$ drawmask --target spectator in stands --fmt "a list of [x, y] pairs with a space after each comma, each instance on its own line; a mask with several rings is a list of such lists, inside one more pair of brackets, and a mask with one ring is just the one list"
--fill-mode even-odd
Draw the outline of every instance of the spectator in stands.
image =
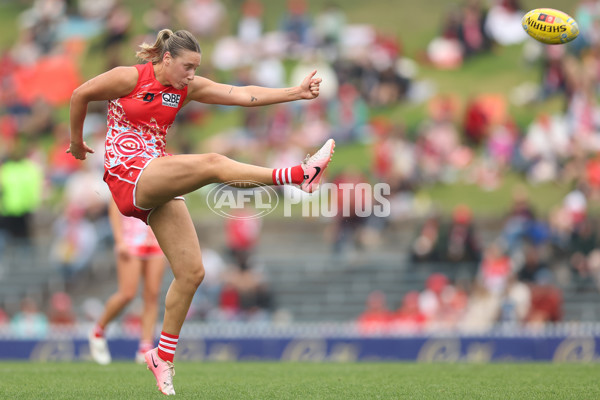
[[453, 288], [445, 274], [439, 273], [432, 273], [427, 279], [425, 283], [425, 288], [419, 295], [419, 309], [426, 317], [430, 324], [438, 324], [443, 318], [444, 308], [448, 299], [453, 292]]
[[600, 244], [597, 230], [595, 222], [587, 216], [580, 222], [576, 224], [572, 233], [569, 247], [570, 253], [569, 264], [575, 275], [575, 280], [580, 287], [583, 281], [593, 278], [593, 263], [590, 262], [595, 258], [593, 254], [599, 252], [598, 248]]
[[489, 293], [495, 296], [499, 296], [505, 291], [508, 280], [512, 272], [511, 260], [503, 250], [499, 243], [491, 243], [485, 250], [484, 255], [479, 268], [479, 278], [482, 284]]
[[226, 12], [225, 8], [220, 0], [184, 0], [179, 7], [179, 17], [183, 24], [193, 33], [199, 37], [204, 38], [211, 38], [216, 36], [225, 27], [224, 23], [226, 20]]
[[393, 313], [388, 308], [386, 302], [386, 297], [384, 293], [380, 291], [372, 291], [369, 295], [366, 301], [366, 306], [364, 311], [358, 317], [357, 321], [359, 332], [366, 335], [375, 334], [380, 334], [385, 332], [389, 329], [389, 325], [393, 320]]
[[594, 0], [580, 0], [575, 10], [573, 16], [578, 23], [580, 34], [577, 42], [574, 43], [574, 48], [580, 51], [595, 46], [600, 40], [600, 26], [598, 26], [597, 21], [599, 15], [597, 2]]
[[417, 236], [412, 243], [411, 248], [411, 261], [424, 262], [439, 261], [441, 257], [440, 241], [441, 219], [439, 215], [435, 214], [427, 218], [419, 230]]
[[493, 4], [488, 11], [484, 26], [486, 34], [495, 42], [501, 45], [505, 46], [517, 44], [523, 42], [527, 36], [521, 25], [522, 16], [526, 13], [522, 9], [519, 0], [495, 0]]
[[263, 23], [263, 6], [260, 0], [245, 0], [242, 5], [242, 14], [237, 27], [237, 34], [240, 41], [248, 45], [256, 44], [260, 40], [264, 30]]
[[[175, 12], [176, 8], [173, 0], [154, 0], [154, 6], [144, 11], [143, 20], [148, 35], [153, 35], [160, 30], [168, 28], [175, 24]], [[151, 40], [152, 38], [147, 39]]]
[[219, 294], [218, 305], [219, 306], [208, 315], [209, 320], [220, 321], [237, 321], [239, 317], [240, 307], [241, 309], [239, 293], [233, 285], [225, 279]]
[[545, 276], [550, 272], [546, 260], [543, 259], [541, 249], [533, 244], [528, 242], [526, 242], [523, 247], [523, 257], [522, 264], [516, 267], [518, 278], [520, 281], [528, 283], [534, 283], [538, 281], [540, 277]]
[[88, 267], [94, 253], [98, 244], [98, 236], [95, 227], [85, 216], [85, 210], [73, 204], [68, 206], [64, 213], [55, 220], [52, 226], [53, 236], [50, 254], [50, 262], [54, 264], [62, 273], [65, 278], [70, 279], [83, 269]]
[[303, 47], [309, 45], [309, 31], [311, 27], [311, 22], [308, 10], [308, 6], [306, 0], [287, 0], [286, 5], [287, 3], [286, 11], [281, 18], [280, 23], [281, 30], [285, 33], [289, 46], [288, 52], [293, 55], [299, 54], [299, 50]]
[[73, 207], [81, 210], [83, 214], [82, 218], [85, 222], [93, 225], [94, 233], [98, 241], [97, 245], [108, 244], [112, 236], [108, 214], [108, 204], [112, 201], [109, 189], [106, 184], [99, 179], [102, 176], [100, 172], [94, 169], [95, 165], [92, 162], [80, 164], [78, 170], [69, 175], [64, 187], [63, 196], [63, 200], [67, 209]]
[[366, 204], [366, 196], [372, 196], [372, 194], [361, 191], [355, 190], [357, 184], [366, 182], [368, 179], [361, 171], [350, 169], [343, 172], [332, 180], [338, 189], [335, 198], [337, 205], [337, 213], [333, 221], [333, 252], [338, 255], [349, 254], [353, 251], [363, 246], [363, 233], [367, 223], [368, 218], [357, 215], [357, 207]]
[[425, 329], [427, 322], [427, 317], [419, 308], [419, 291], [410, 291], [404, 295], [401, 306], [395, 313], [392, 318], [390, 324], [390, 328], [392, 332], [413, 333], [421, 332]]
[[505, 218], [501, 236], [506, 245], [507, 252], [511, 254], [519, 249], [526, 238], [531, 226], [535, 223], [536, 217], [534, 209], [526, 189], [522, 186], [518, 186], [513, 189], [511, 206]]
[[462, 288], [457, 285], [451, 285], [443, 298], [444, 301], [443, 306], [443, 311], [438, 318], [438, 320], [446, 330], [456, 331], [466, 313], [469, 297], [467, 292]]
[[337, 59], [340, 55], [341, 45], [343, 35], [346, 24], [346, 16], [343, 10], [336, 4], [332, 2], [326, 2], [320, 12], [316, 15], [314, 27], [316, 38], [316, 45], [323, 49], [330, 61]]
[[247, 210], [240, 210], [232, 213], [233, 218], [227, 219], [225, 227], [227, 243], [228, 253], [235, 265], [247, 265], [259, 241], [262, 224], [260, 218], [253, 218]]
[[468, 102], [466, 109], [464, 123], [464, 133], [468, 143], [472, 145], [477, 145], [483, 142], [488, 135], [490, 122], [489, 118], [484, 109], [483, 104], [476, 98]]
[[33, 2], [32, 7], [23, 12], [19, 18], [22, 28], [28, 29], [32, 29], [35, 41], [44, 54], [50, 53], [54, 47], [58, 38], [58, 27], [63, 20], [66, 14], [66, 0], [38, 0]]
[[583, 167], [578, 167], [585, 171], [583, 179], [584, 181], [581, 185], [585, 186], [587, 189], [584, 191], [588, 193], [589, 201], [596, 201], [600, 200], [600, 155], [595, 155], [582, 162], [586, 163]]
[[367, 105], [355, 87], [350, 84], [344, 84], [339, 87], [337, 100], [333, 101], [329, 104], [328, 114], [328, 118], [333, 130], [331, 136], [337, 141], [342, 143], [360, 140], [365, 137], [365, 129], [368, 121], [369, 111]]
[[501, 307], [500, 297], [491, 293], [481, 281], [478, 279], [474, 281], [474, 286], [469, 299], [466, 312], [457, 328], [463, 332], [486, 332], [495, 324], [500, 314], [500, 305]]
[[132, 18], [130, 10], [122, 3], [116, 1], [106, 18], [105, 25], [106, 32], [103, 42], [103, 48], [107, 63], [106, 69], [112, 69], [124, 63], [121, 55], [124, 43], [125, 44], [132, 26]]
[[460, 135], [454, 123], [457, 109], [456, 99], [451, 95], [442, 95], [430, 100], [428, 107], [428, 118], [423, 121], [419, 127], [417, 142], [417, 159], [419, 163], [420, 175], [421, 180], [427, 182], [435, 182], [442, 181], [451, 182], [456, 171], [455, 158], [461, 151]]
[[517, 126], [512, 121], [508, 120], [498, 124], [491, 125], [489, 129], [486, 144], [487, 155], [494, 164], [498, 166], [500, 172], [504, 173], [510, 168], [514, 152], [517, 145], [517, 141], [519, 137], [519, 132]]
[[455, 207], [452, 214], [452, 218], [449, 225], [443, 228], [443, 230], [439, 245], [441, 260], [453, 262], [464, 262], [469, 263], [478, 262], [481, 257], [481, 251], [479, 241], [475, 227], [473, 223], [472, 212], [468, 206], [461, 204]]
[[527, 165], [526, 167], [528, 179], [533, 183], [539, 183], [553, 180], [558, 177], [558, 170], [560, 162], [567, 156], [570, 148], [569, 143], [568, 130], [564, 118], [558, 116], [554, 117], [544, 113], [538, 116], [535, 122], [530, 125], [519, 149], [520, 155]]
[[527, 323], [537, 326], [542, 326], [546, 323], [551, 322], [555, 323], [562, 321], [562, 303], [563, 299], [561, 290], [554, 286], [546, 282], [542, 282], [531, 286], [531, 307], [528, 315], [526, 319]]
[[20, 307], [20, 311], [13, 316], [11, 320], [11, 328], [13, 333], [20, 338], [44, 338], [48, 332], [48, 320], [45, 314], [39, 311], [38, 305], [34, 299], [29, 297], [26, 297], [21, 300]]
[[[224, 274], [223, 280], [229, 293], [229, 299], [223, 298], [224, 304], [226, 299], [229, 303], [227, 307], [236, 314], [235, 319], [243, 321], [263, 321], [268, 320], [271, 309], [271, 295], [265, 275], [249, 262], [237, 265], [233, 265]], [[237, 311], [235, 305], [237, 297]], [[235, 294], [231, 293], [232, 290]]]
[[19, 65], [26, 66], [31, 66], [35, 64], [42, 54], [42, 49], [35, 40], [35, 33], [33, 28], [25, 28], [20, 30], [18, 39], [14, 43], [10, 51], [10, 55], [13, 61]]
[[9, 156], [0, 162], [0, 253], [2, 253], [2, 243], [7, 241], [22, 246], [31, 245], [32, 235], [31, 221], [33, 214], [38, 208], [41, 202], [43, 174], [40, 167], [26, 156], [25, 150], [26, 142], [8, 142], [10, 147]]
[[[323, 100], [319, 102], [310, 102], [304, 109], [304, 111], [301, 116], [301, 124], [299, 128], [293, 132], [293, 141], [300, 145], [308, 144], [316, 146], [328, 137], [330, 136], [333, 128], [327, 119], [326, 104]], [[302, 148], [296, 145], [296, 149]]]
[[26, 117], [21, 119], [19, 126], [21, 133], [34, 141], [35, 139], [42, 138], [54, 129], [56, 123], [55, 121], [56, 117], [54, 114], [54, 107], [50, 104], [44, 98], [40, 96], [33, 101]]
[[541, 99], [546, 99], [551, 96], [565, 94], [568, 90], [566, 65], [565, 56], [566, 49], [561, 46], [544, 46], [541, 89]]
[[465, 57], [469, 57], [480, 53], [489, 50], [491, 43], [490, 39], [484, 29], [486, 14], [482, 7], [480, 0], [467, 0], [462, 8], [462, 15], [458, 32], [458, 38], [462, 46]]
[[442, 69], [453, 69], [461, 66], [463, 59], [463, 49], [459, 37], [462, 14], [459, 8], [453, 5], [452, 8], [443, 14], [443, 19], [441, 33], [430, 42], [427, 47], [427, 59], [436, 67]]
[[73, 307], [71, 297], [65, 292], [57, 292], [52, 294], [50, 301], [50, 307], [48, 311], [48, 319], [51, 329], [60, 328], [71, 328], [75, 326], [76, 320], [76, 316]]
[[520, 324], [524, 322], [529, 313], [531, 306], [531, 289], [527, 284], [521, 281], [513, 274], [511, 274], [508, 280], [505, 291], [502, 298], [501, 308], [499, 320], [503, 322], [508, 322]]

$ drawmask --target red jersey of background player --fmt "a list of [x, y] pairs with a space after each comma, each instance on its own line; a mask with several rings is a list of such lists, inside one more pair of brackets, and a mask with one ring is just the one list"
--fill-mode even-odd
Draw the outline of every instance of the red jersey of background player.
[[131, 93], [123, 97], [108, 101], [108, 129], [105, 144], [105, 169], [109, 169], [115, 166], [125, 163], [133, 157], [139, 157], [151, 159], [167, 155], [165, 148], [167, 131], [173, 123], [177, 113], [183, 105], [187, 94], [187, 86], [180, 90], [170, 86], [163, 86], [155, 77], [152, 63], [135, 65], [139, 75], [137, 84]]

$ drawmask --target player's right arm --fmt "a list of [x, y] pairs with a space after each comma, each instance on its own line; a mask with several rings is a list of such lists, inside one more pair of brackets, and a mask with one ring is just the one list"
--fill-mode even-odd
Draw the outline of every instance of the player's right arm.
[[70, 106], [70, 116], [71, 138], [70, 148], [66, 151], [71, 153], [74, 157], [81, 160], [85, 160], [88, 153], [95, 152], [83, 140], [83, 125], [87, 110], [88, 103], [92, 101], [99, 101], [116, 99], [127, 95], [135, 88], [138, 78], [138, 70], [134, 67], [117, 67], [91, 79], [75, 89], [71, 97]]

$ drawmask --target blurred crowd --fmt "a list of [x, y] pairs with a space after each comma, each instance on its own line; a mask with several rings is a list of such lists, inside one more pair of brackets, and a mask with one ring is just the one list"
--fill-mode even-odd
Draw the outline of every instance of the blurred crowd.
[[[562, 287], [572, 287], [576, 290], [598, 290], [600, 286], [600, 259], [597, 220], [592, 209], [599, 197], [598, 156], [600, 133], [600, 109], [597, 103], [600, 75], [598, 23], [600, 16], [600, 1], [580, 1], [570, 12], [580, 24], [581, 36], [569, 46], [545, 46], [527, 39], [519, 23], [524, 11], [517, 0], [502, 0], [485, 9], [482, 2], [468, 1], [447, 14], [440, 37], [432, 41], [427, 51], [427, 61], [441, 69], [459, 68], [473, 58], [493, 51], [493, 47], [524, 42], [523, 59], [532, 65], [539, 65], [540, 79], [538, 83], [517, 88], [511, 98], [492, 94], [481, 94], [462, 105], [454, 94], [436, 95], [429, 102], [429, 117], [413, 135], [407, 135], [405, 127], [379, 123], [375, 141], [376, 171], [401, 189], [403, 202], [411, 198], [415, 187], [430, 183], [473, 183], [488, 191], [495, 191], [508, 173], [520, 174], [533, 188], [540, 183], [559, 182], [573, 189], [545, 215], [539, 215], [531, 201], [532, 194], [524, 186], [514, 188], [512, 204], [494, 235], [482, 241], [468, 206], [459, 205], [448, 219], [434, 211], [427, 213], [410, 246], [409, 252], [414, 263], [470, 263], [473, 267], [472, 281], [451, 282], [445, 275], [436, 273], [430, 276], [423, 290], [407, 293], [397, 311], [389, 310], [383, 293], [375, 292], [368, 298], [365, 311], [357, 320], [364, 330], [420, 330], [445, 328], [461, 330], [486, 329], [498, 322], [529, 324], [560, 321], [562, 317]], [[519, 127], [509, 112], [509, 101], [521, 107], [551, 98], [561, 99], [561, 111], [555, 114], [541, 113], [527, 126]]]
[[[405, 248], [415, 262], [470, 262], [476, 265], [472, 284], [460, 288], [447, 281], [434, 294], [408, 293], [405, 299], [408, 310], [418, 304], [424, 320], [451, 313], [457, 322], [473, 300], [492, 298], [487, 305], [499, 312], [480, 311], [497, 320], [507, 318], [504, 306], [514, 291], [530, 306], [516, 305], [511, 318], [531, 319], [538, 286], [561, 284], [556, 264], [563, 259], [571, 276], [584, 280], [597, 279], [600, 270], [596, 226], [587, 205], [600, 197], [600, 114], [596, 99], [600, 81], [600, 1], [583, 0], [566, 10], [579, 21], [581, 36], [568, 46], [543, 46], [527, 38], [519, 23], [524, 11], [518, 0], [466, 0], [449, 4], [438, 35], [413, 60], [404, 53], [403, 42], [410, 38], [383, 32], [375, 26], [349, 21], [342, 7], [328, 1], [312, 12], [307, 0], [288, 0], [275, 30], [265, 29], [265, 5], [259, 0], [240, 0], [235, 19], [220, 0], [155, 1], [138, 17], [126, 3], [116, 0], [34, 0], [18, 17], [18, 39], [8, 48], [0, 49], [0, 254], [9, 246], [31, 246], [39, 233], [32, 224], [32, 217], [46, 210], [50, 215], [51, 250], [47, 261], [69, 282], [87, 269], [94, 255], [112, 243], [107, 214], [108, 189], [102, 181], [106, 104], [92, 103], [84, 127], [85, 140], [97, 152], [82, 164], [65, 153], [70, 138], [64, 116], [72, 90], [84, 79], [80, 61], [87, 57], [104, 65], [100, 70], [135, 63], [132, 50], [143, 41], [153, 42], [158, 29], [188, 29], [203, 43], [210, 43], [212, 54], [202, 60], [201, 75], [236, 85], [254, 84], [271, 87], [295, 85], [313, 68], [324, 80], [318, 100], [260, 108], [237, 109], [191, 104], [182, 111], [170, 134], [170, 153], [215, 151], [243, 161], [276, 167], [295, 163], [330, 136], [341, 146], [356, 144], [370, 148], [372, 162], [367, 170], [349, 168], [330, 178], [333, 182], [386, 182], [391, 188], [392, 215], [388, 218], [333, 217], [328, 235], [334, 253], [377, 246], [395, 221], [418, 218], [425, 222]], [[205, 252], [208, 280], [202, 285], [190, 318], [229, 320], [268, 319], [275, 306], [267, 278], [251, 256], [260, 236], [260, 223], [237, 220], [226, 226], [228, 240], [219, 248]], [[494, 241], [481, 241], [468, 206], [457, 207], [449, 223], [418, 192], [423, 187], [436, 184], [475, 184], [488, 191], [495, 191], [508, 173], [518, 174], [531, 184], [556, 181], [571, 184], [574, 190], [547, 215], [537, 215], [524, 191], [515, 192], [513, 205]], [[539, 71], [539, 82], [517, 88], [509, 96], [486, 92], [465, 100], [457, 93], [438, 93], [419, 79], [420, 64], [442, 69], [461, 68], [477, 57], [486, 57], [502, 46], [523, 44], [523, 61]], [[524, 106], [554, 98], [562, 102], [561, 113], [539, 113], [528, 126], [519, 126], [510, 112], [510, 104]], [[407, 102], [424, 106], [426, 116], [415, 128], [400, 123], [385, 110]], [[174, 131], [201, 132], [211, 117], [235, 114], [242, 122], [222, 131], [180, 135]], [[454, 312], [438, 304], [450, 290]], [[10, 273], [0, 259], [0, 273], [9, 277]], [[136, 17], [141, 21], [142, 31], [133, 28]], [[368, 303], [382, 303], [380, 294]], [[552, 313], [552, 320], [560, 319], [560, 312]]]

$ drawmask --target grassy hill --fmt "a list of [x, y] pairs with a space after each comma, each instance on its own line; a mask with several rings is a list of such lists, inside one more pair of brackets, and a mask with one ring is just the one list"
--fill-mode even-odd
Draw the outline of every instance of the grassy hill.
[[[442, 19], [451, 7], [462, 3], [458, 1], [430, 0], [418, 2], [400, 0], [344, 0], [337, 3], [346, 12], [348, 22], [355, 24], [370, 24], [379, 31], [399, 38], [408, 57], [418, 59], [431, 39], [439, 32]], [[482, 93], [499, 93], [507, 95], [517, 86], [527, 81], [536, 82], [539, 78], [539, 70], [536, 66], [526, 65], [522, 60], [523, 46], [497, 47], [491, 52], [468, 61], [462, 68], [455, 70], [438, 70], [426, 65], [420, 65], [416, 79], [431, 82], [439, 94], [456, 94], [463, 102], [473, 96]], [[458, 202], [468, 202], [477, 214], [497, 214], [499, 209], [505, 209], [513, 186], [524, 182], [517, 176], [509, 176], [495, 192], [484, 192], [474, 185], [439, 185], [422, 189], [424, 194], [432, 198], [442, 211], [448, 211]], [[0, 2], [0, 48], [6, 50], [17, 38], [18, 14], [30, 3], [24, 1]], [[179, 134], [191, 134], [199, 140], [209, 135], [240, 123], [242, 114], [236, 111], [224, 113], [216, 112], [203, 122], [200, 134], [197, 127], [182, 127]], [[332, 166], [332, 174], [350, 164], [366, 169], [371, 165], [369, 146], [358, 144], [337, 147], [335, 162]], [[426, 110], [424, 104], [399, 104], [393, 107], [371, 110], [372, 116], [385, 115], [398, 122], [402, 122], [413, 129], [425, 116]], [[526, 107], [509, 106], [509, 110], [520, 126], [525, 127], [540, 111], [553, 112], [559, 111], [562, 103], [556, 99]], [[537, 188], [529, 188], [540, 211], [546, 211], [562, 197], [568, 188], [555, 184]], [[84, 77], [88, 78], [103, 71], [104, 66], [103, 55], [92, 42], [81, 62]], [[285, 10], [286, 2], [278, 0], [263, 0], [264, 9], [265, 31], [277, 29], [279, 19]], [[141, 16], [147, 7], [148, 2], [144, 0], [123, 0], [131, 8], [134, 19], [134, 34], [144, 31]], [[554, 0], [536, 1], [521, 1], [525, 10], [540, 7], [554, 7], [572, 13], [574, 4], [565, 8], [565, 3]], [[229, 15], [227, 30], [232, 31], [239, 16], [241, 0], [223, 0]], [[210, 59], [213, 46], [211, 41], [202, 41], [204, 60]], [[321, 9], [323, 1], [309, 0], [310, 11], [315, 13]], [[56, 111], [60, 120], [68, 119], [68, 107], [64, 106]], [[128, 57], [133, 58], [134, 44], [131, 49], [125, 49]]]

